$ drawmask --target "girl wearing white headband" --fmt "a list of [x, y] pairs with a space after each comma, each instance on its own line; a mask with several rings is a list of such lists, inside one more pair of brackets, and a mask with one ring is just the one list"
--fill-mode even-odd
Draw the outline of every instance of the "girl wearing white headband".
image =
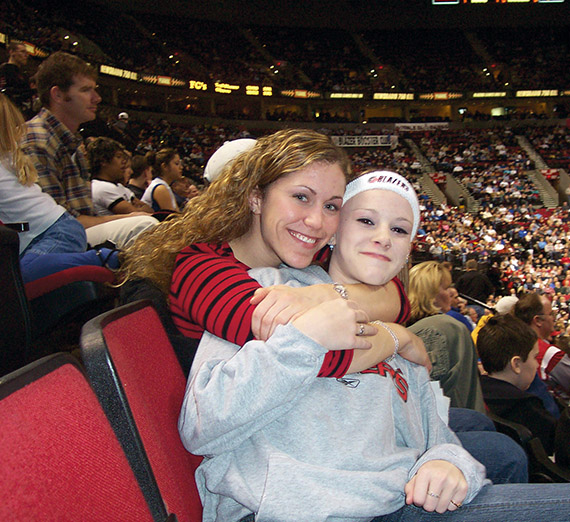
[[[316, 378], [325, 353], [343, 337], [338, 311], [350, 302], [338, 299], [319, 305], [287, 324], [278, 326], [268, 341], [251, 341], [240, 347], [206, 333], [202, 338], [191, 372], [179, 422], [180, 435], [188, 451], [207, 456], [195, 474], [204, 507], [203, 521], [258, 521], [327, 520], [362, 521], [387, 516], [381, 520], [435, 520], [444, 512], [453, 519], [480, 522], [491, 512], [496, 519], [538, 520], [548, 507], [550, 520], [558, 519], [570, 509], [569, 485], [520, 485], [490, 486], [483, 466], [472, 458], [438, 416], [426, 369], [397, 356], [400, 330], [390, 325], [396, 351], [390, 362], [385, 361], [364, 372], [348, 375], [341, 380]], [[250, 273], [264, 285], [274, 284], [307, 285], [332, 281], [332, 273], [339, 284], [356, 280], [381, 284], [393, 277], [403, 265], [418, 223], [413, 194], [399, 176], [373, 182], [374, 173], [356, 180], [345, 200], [329, 275], [319, 267], [254, 269]], [[533, 495], [538, 486], [541, 495]]]
[[330, 263], [329, 273], [334, 280], [342, 280], [347, 283], [356, 281], [371, 285], [382, 285], [394, 278], [405, 265], [410, 251], [412, 242], [418, 229], [420, 218], [419, 206], [415, 191], [409, 182], [398, 174], [387, 171], [377, 171], [365, 174], [348, 184], [344, 197], [340, 223], [336, 235], [337, 248], [333, 250]]

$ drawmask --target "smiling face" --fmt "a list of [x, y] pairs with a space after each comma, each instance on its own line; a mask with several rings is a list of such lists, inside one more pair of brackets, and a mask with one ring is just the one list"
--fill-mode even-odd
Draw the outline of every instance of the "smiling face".
[[295, 268], [303, 268], [308, 266], [316, 253], [324, 246], [335, 231], [338, 225], [340, 209], [345, 188], [345, 176], [339, 165], [322, 162], [316, 162], [304, 168], [283, 176], [268, 186], [264, 194], [257, 192], [250, 197], [250, 207], [254, 216], [252, 227], [241, 242], [249, 251], [241, 254], [241, 260], [249, 266], [278, 266], [281, 262]]
[[392, 191], [375, 189], [362, 192], [348, 200], [342, 209], [340, 223], [336, 236], [336, 243], [331, 260], [329, 272], [333, 280], [349, 284], [362, 282], [366, 284], [377, 285], [385, 284], [398, 274], [404, 265], [411, 248], [413, 217], [412, 210], [407, 200]]

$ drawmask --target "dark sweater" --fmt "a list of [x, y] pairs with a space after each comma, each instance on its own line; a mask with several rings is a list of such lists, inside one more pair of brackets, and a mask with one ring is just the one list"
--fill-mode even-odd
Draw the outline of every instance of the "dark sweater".
[[544, 407], [540, 398], [535, 395], [528, 393], [505, 381], [486, 376], [481, 376], [481, 384], [485, 402], [491, 411], [504, 419], [524, 425], [531, 431], [533, 435], [540, 439], [546, 451], [550, 456], [554, 451], [554, 441], [557, 421]]

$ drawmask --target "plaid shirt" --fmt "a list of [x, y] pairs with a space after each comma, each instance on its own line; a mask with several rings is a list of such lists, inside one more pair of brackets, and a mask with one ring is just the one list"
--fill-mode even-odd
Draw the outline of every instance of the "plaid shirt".
[[43, 108], [34, 118], [27, 122], [27, 134], [22, 144], [23, 150], [28, 156], [32, 157], [39, 176], [38, 182], [44, 191], [52, 196], [56, 202], [64, 207], [75, 217], [82, 215], [94, 215], [89, 178], [89, 170], [81, 137], [74, 134], [47, 109]]

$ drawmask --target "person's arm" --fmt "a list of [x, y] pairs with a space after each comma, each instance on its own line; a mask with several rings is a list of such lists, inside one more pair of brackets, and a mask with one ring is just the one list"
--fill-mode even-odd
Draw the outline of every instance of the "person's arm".
[[401, 325], [392, 323], [385, 323], [385, 327], [379, 325], [377, 334], [375, 334], [366, 338], [372, 344], [372, 348], [368, 350], [354, 350], [351, 363], [346, 373], [348, 374], [360, 372], [375, 366], [395, 354], [396, 347], [394, 339], [389, 330], [391, 330], [398, 340], [397, 353], [405, 359], [416, 364], [426, 367], [428, 371], [431, 371], [431, 363], [423, 342], [420, 338]]
[[356, 324], [367, 320], [366, 314], [348, 302], [330, 301], [308, 311], [290, 325], [280, 326], [268, 341], [250, 341], [241, 348], [208, 334], [204, 334], [193, 364], [179, 422], [179, 429], [184, 446], [192, 453], [214, 455], [236, 449], [244, 441], [270, 423], [282, 417], [295, 406], [297, 399], [303, 397], [313, 384], [325, 353], [343, 346], [365, 341], [355, 336]]
[[[252, 304], [256, 306], [253, 316], [252, 329], [258, 339], [267, 339], [278, 324], [285, 324], [301, 312], [319, 303], [340, 297], [331, 284], [320, 284], [302, 288], [292, 288], [281, 285], [259, 289], [252, 300]], [[348, 297], [356, 302], [369, 316], [373, 320], [382, 320], [388, 322], [400, 322], [402, 307], [401, 294], [393, 280], [382, 286], [368, 286], [363, 284], [345, 285]]]
[[[435, 398], [429, 382], [429, 377], [422, 368], [411, 367], [408, 382], [410, 386], [409, 392], [410, 400], [418, 400], [417, 408], [421, 411], [422, 427], [426, 449], [409, 472], [409, 480], [405, 487], [406, 503], [413, 504], [424, 509], [441, 513], [458, 509], [451, 503], [451, 499], [457, 504], [468, 503], [475, 497], [484, 485], [490, 483], [485, 477], [485, 468], [462, 447], [454, 433], [446, 426], [437, 413]], [[438, 496], [428, 495], [428, 491]]]
[[172, 200], [172, 196], [168, 188], [163, 185], [157, 185], [152, 193], [152, 197], [162, 211], [163, 210], [177, 211], [179, 210]]
[[[553, 382], [561, 387], [568, 393], [570, 393], [570, 358], [568, 355], [561, 351], [563, 354], [560, 358], [559, 362], [552, 369], [549, 373], [549, 377]], [[558, 354], [554, 356], [557, 357]]]
[[123, 214], [128, 214], [137, 210], [134, 205], [127, 201], [123, 199], [121, 199], [110, 206], [109, 209], [113, 213], [118, 215]]
[[151, 214], [154, 212], [152, 208], [147, 204], [143, 202], [139, 199], [135, 197], [132, 198], [131, 204], [135, 211], [139, 211]]
[[[284, 285], [269, 287], [272, 291], [261, 302], [253, 313], [252, 328], [257, 338], [264, 339], [270, 336], [277, 324], [285, 324], [299, 315], [303, 309], [308, 309], [321, 299], [328, 297], [335, 299], [341, 298], [329, 283], [299, 288], [292, 288]], [[381, 313], [378, 305], [375, 312], [380, 316], [372, 317], [392, 323], [405, 323], [409, 316], [409, 302], [401, 282], [396, 278], [387, 284], [386, 292], [382, 292], [383, 287], [368, 288], [364, 285], [348, 285], [347, 293], [357, 289], [356, 295], [366, 295], [370, 300], [374, 294], [391, 302], [386, 303]], [[395, 349], [394, 340], [386, 329], [379, 328], [378, 333], [367, 338], [372, 344], [372, 348], [365, 351], [359, 350], [351, 352], [352, 358], [344, 373], [356, 373], [376, 365], [392, 355]], [[431, 363], [422, 340], [401, 326], [392, 324], [392, 328], [400, 339], [399, 353], [403, 358], [431, 369]], [[256, 303], [266, 288], [257, 291], [251, 303]], [[268, 319], [273, 315], [275, 316], [270, 324], [263, 323], [263, 318]], [[345, 357], [348, 355], [339, 353], [328, 357]], [[266, 307], [259, 312], [259, 308], [264, 305]], [[257, 329], [263, 329], [261, 333], [257, 334]], [[318, 290], [325, 290], [320, 295]]]
[[143, 216], [148, 216], [148, 214], [143, 212], [132, 212], [128, 214], [118, 214], [110, 216], [101, 216], [79, 215], [77, 216], [77, 220], [82, 224], [85, 229], [98, 225], [119, 219], [128, 217]]
[[[208, 245], [193, 245], [183, 253], [178, 261], [173, 274], [170, 295], [170, 309], [177, 326], [182, 333], [189, 336], [195, 336], [195, 331], [185, 330], [185, 323], [188, 321], [221, 338], [240, 346], [255, 338], [251, 327], [253, 314], [255, 307], [250, 302], [256, 290], [261, 288], [260, 284], [248, 275], [246, 266], [236, 261], [228, 247]], [[353, 357], [354, 350], [338, 350], [328, 352], [325, 357], [318, 377], [341, 377], [346, 374]], [[175, 320], [180, 316], [180, 321]]]

